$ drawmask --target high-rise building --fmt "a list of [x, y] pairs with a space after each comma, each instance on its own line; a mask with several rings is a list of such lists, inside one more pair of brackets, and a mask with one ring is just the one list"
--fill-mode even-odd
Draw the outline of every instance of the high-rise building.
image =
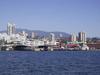
[[51, 37], [51, 45], [55, 45], [56, 40], [55, 39], [55, 34], [54, 33], [50, 33]]
[[82, 32], [79, 32], [79, 42], [87, 43], [86, 42], [86, 33]]
[[7, 34], [10, 35], [15, 34], [15, 24], [11, 23], [8, 23], [7, 28]]
[[34, 38], [35, 38], [35, 33], [33, 31], [31, 37]]
[[71, 42], [73, 42], [78, 41], [76, 39], [76, 35], [74, 34], [72, 34], [71, 37]]

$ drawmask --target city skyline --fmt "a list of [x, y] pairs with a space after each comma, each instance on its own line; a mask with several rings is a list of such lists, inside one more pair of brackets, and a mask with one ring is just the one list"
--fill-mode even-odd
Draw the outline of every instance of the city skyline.
[[23, 28], [33, 30], [53, 31], [59, 31], [69, 33], [77, 33], [83, 31], [81, 32], [86, 32], [87, 36], [90, 37], [100, 37], [99, 33], [100, 23], [100, 3], [99, 5], [100, 1], [98, 0], [76, 0], [78, 1], [72, 0], [39, 0], [7, 0], [3, 0], [1, 1], [0, 2], [0, 31], [5, 30], [8, 22], [12, 22], [15, 23], [17, 28]]

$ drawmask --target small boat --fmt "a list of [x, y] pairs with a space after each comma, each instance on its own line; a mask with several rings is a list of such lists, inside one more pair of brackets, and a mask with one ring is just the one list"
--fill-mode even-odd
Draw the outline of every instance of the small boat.
[[84, 44], [81, 48], [83, 50], [89, 50], [89, 47], [88, 46]]

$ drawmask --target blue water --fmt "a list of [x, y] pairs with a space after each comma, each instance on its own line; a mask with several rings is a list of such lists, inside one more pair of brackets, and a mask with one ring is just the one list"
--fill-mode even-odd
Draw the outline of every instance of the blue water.
[[52, 52], [46, 51], [41, 52], [25, 51], [1, 51], [0, 54], [0, 75], [100, 75], [100, 51], [50, 51]]

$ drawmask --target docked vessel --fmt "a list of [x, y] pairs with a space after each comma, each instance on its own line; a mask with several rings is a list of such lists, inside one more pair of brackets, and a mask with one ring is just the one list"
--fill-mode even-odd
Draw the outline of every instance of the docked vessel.
[[32, 51], [32, 50], [31, 46], [21, 45], [16, 45], [14, 48], [14, 50], [21, 51]]
[[89, 50], [89, 47], [87, 45], [83, 44], [83, 47], [82, 45], [81, 50]]

